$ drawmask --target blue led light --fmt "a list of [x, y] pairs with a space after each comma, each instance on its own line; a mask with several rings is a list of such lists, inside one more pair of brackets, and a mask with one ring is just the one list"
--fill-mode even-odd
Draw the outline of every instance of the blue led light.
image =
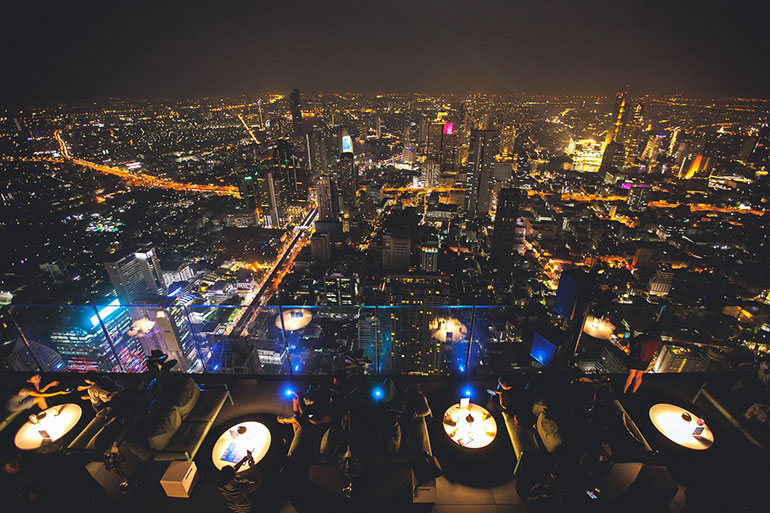
[[294, 367], [294, 371], [296, 372], [300, 370], [300, 365], [298, 364], [297, 363]]
[[384, 395], [384, 391], [382, 387], [377, 386], [373, 389], [372, 393], [375, 400], [381, 399]]
[[462, 395], [465, 397], [470, 397], [473, 395], [473, 391], [471, 387], [469, 386], [465, 386], [462, 391]]
[[220, 366], [218, 365], [220, 364], [215, 364], [213, 368], [214, 371], [218, 371]]
[[458, 369], [460, 373], [464, 373], [465, 372], [465, 368], [464, 365], [459, 365]]
[[286, 387], [283, 391], [283, 395], [286, 397], [292, 397], [295, 393], [294, 389], [291, 387]]

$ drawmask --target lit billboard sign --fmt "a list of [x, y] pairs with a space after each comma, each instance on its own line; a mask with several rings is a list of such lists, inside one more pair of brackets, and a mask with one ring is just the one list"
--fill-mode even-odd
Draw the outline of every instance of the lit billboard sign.
[[347, 135], [342, 137], [342, 153], [353, 153], [352, 139], [351, 136]]
[[91, 316], [90, 321], [92, 327], [98, 326], [100, 317], [103, 321], [105, 319], [117, 310], [120, 306], [119, 299], [115, 299], [108, 305], [104, 307], [98, 311], [98, 316], [96, 315]]

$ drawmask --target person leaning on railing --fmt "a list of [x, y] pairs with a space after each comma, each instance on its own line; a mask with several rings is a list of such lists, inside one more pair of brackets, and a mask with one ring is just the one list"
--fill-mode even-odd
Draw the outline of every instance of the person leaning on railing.
[[624, 395], [632, 385], [632, 393], [635, 393], [639, 388], [641, 384], [643, 375], [648, 368], [653, 358], [662, 345], [660, 324], [657, 322], [652, 322], [646, 327], [645, 331], [631, 342], [629, 354], [626, 360], [626, 365], [628, 369], [628, 373], [624, 388]]

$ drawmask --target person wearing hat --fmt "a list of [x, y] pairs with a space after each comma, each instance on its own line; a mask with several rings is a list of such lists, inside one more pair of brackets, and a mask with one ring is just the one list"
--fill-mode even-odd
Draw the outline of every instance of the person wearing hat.
[[169, 372], [178, 362], [174, 359], [168, 360], [168, 355], [157, 349], [153, 349], [150, 355], [147, 359], [147, 363], [148, 371], [160, 373], [161, 372]]

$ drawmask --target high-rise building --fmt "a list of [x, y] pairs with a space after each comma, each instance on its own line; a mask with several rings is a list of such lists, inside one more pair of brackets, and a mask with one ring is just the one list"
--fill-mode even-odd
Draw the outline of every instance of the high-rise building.
[[154, 349], [160, 350], [178, 361], [178, 370], [189, 372], [194, 372], [202, 370], [200, 359], [185, 314], [183, 306], [179, 302], [177, 297], [162, 296], [149, 294], [135, 298], [128, 312], [133, 320], [132, 329], [129, 333], [141, 344], [144, 354], [149, 354]]
[[289, 98], [291, 118], [292, 118], [293, 132], [295, 137], [299, 139], [303, 137], [303, 130], [301, 106], [301, 101], [299, 89], [294, 89], [290, 94]]
[[309, 153], [309, 166], [312, 171], [312, 176], [325, 173], [328, 171], [328, 164], [326, 152], [325, 140], [320, 130], [315, 129], [306, 135], [306, 143]]
[[315, 233], [311, 239], [311, 251], [312, 257], [321, 263], [325, 263], [331, 258], [331, 241], [329, 233]]
[[632, 186], [629, 190], [627, 198], [627, 204], [630, 211], [641, 211], [646, 210], [650, 195], [650, 188], [647, 186]]
[[422, 173], [422, 179], [425, 187], [434, 187], [439, 184], [440, 172], [440, 167], [439, 163], [432, 159], [428, 159], [423, 162], [421, 167]]
[[279, 228], [283, 226], [286, 214], [286, 209], [288, 202], [287, 194], [286, 179], [282, 174], [278, 168], [267, 169], [265, 185], [266, 186], [269, 200], [269, 210], [267, 215], [263, 214], [265, 218], [262, 222], [267, 226], [273, 228]]
[[725, 353], [714, 347], [702, 347], [694, 345], [678, 345], [664, 344], [654, 359], [653, 372], [660, 373], [718, 372], [727, 370], [730, 366], [730, 361], [725, 357]]
[[501, 131], [499, 154], [504, 157], [511, 157], [515, 154], [514, 146], [516, 135], [516, 128], [512, 125], [504, 126]]
[[243, 206], [249, 211], [257, 211], [258, 219], [263, 226], [275, 228], [280, 228], [285, 220], [286, 209], [288, 205], [288, 192], [287, 181], [281, 169], [275, 166], [266, 167], [261, 164], [254, 165], [251, 169], [240, 176], [239, 185], [239, 191]]
[[748, 160], [752, 164], [763, 169], [768, 169], [770, 166], [770, 124], [765, 123], [760, 128], [757, 135], [756, 142]]
[[630, 112], [627, 124], [623, 132], [622, 143], [626, 153], [626, 157], [624, 167], [629, 167], [633, 165], [635, 158], [639, 156], [640, 148], [639, 148], [641, 139], [644, 133], [644, 123], [645, 101], [641, 99], [635, 103]]
[[258, 111], [259, 128], [262, 129], [264, 128], [264, 119], [262, 105], [262, 99], [258, 99], [257, 103]]
[[498, 130], [471, 130], [470, 147], [468, 159], [468, 169], [466, 189], [465, 209], [467, 218], [472, 219], [488, 216], [490, 206], [491, 186], [493, 171], [494, 157], [498, 149], [500, 136]]
[[324, 277], [325, 304], [329, 305], [342, 306], [349, 306], [354, 304], [358, 292], [359, 278], [359, 274], [350, 269], [349, 265], [345, 264], [341, 264], [328, 270]]
[[[378, 363], [379, 358], [377, 354], [379, 324], [378, 319], [373, 308], [360, 308], [357, 324], [357, 349], [363, 349], [365, 356], [371, 359], [374, 364]], [[379, 373], [379, 368], [374, 370]]]
[[647, 143], [641, 156], [641, 159], [647, 162], [655, 162], [657, 158], [660, 151], [660, 146], [662, 141], [665, 136], [663, 135], [654, 135], [649, 137]]
[[61, 320], [59, 328], [52, 331], [50, 335], [51, 340], [57, 351], [66, 361], [66, 370], [83, 372], [88, 371], [113, 372], [143, 372], [145, 362], [145, 354], [140, 345], [129, 333], [132, 327], [132, 321], [127, 308], [120, 306], [121, 299], [114, 299], [107, 305], [84, 315], [78, 309], [74, 315]]
[[650, 269], [658, 266], [659, 260], [657, 255], [657, 251], [654, 247], [648, 246], [642, 246], [637, 248], [632, 261], [632, 269]]
[[322, 174], [319, 179], [317, 186], [318, 205], [319, 213], [318, 217], [319, 221], [328, 222], [336, 222], [338, 219], [338, 196], [333, 175], [326, 174]]
[[164, 292], [166, 285], [163, 279], [163, 274], [156, 251], [151, 244], [142, 244], [134, 250], [117, 260], [108, 261], [104, 264], [111, 282], [123, 304], [129, 304], [136, 296], [147, 293], [158, 294]]
[[411, 239], [408, 234], [398, 234], [387, 232], [383, 235], [382, 261], [384, 270], [389, 271], [404, 272], [408, 270], [411, 259]]
[[287, 190], [287, 198], [292, 204], [303, 206], [307, 203], [308, 197], [308, 191], [305, 174], [305, 170], [301, 166], [298, 158], [295, 154], [289, 141], [285, 140], [279, 140], [276, 145], [273, 151], [274, 170], [273, 171], [274, 175], [281, 177]]
[[664, 296], [668, 295], [672, 287], [674, 275], [672, 272], [666, 271], [658, 270], [649, 282], [649, 295]]
[[454, 122], [441, 123], [431, 123], [428, 128], [427, 150], [426, 154], [428, 159], [438, 163], [442, 171], [450, 171], [454, 170], [456, 160], [457, 138], [454, 129]]
[[342, 129], [341, 136], [341, 152], [338, 163], [338, 172], [337, 176], [343, 203], [344, 211], [346, 217], [354, 217], [358, 210], [358, 173], [355, 162], [352, 137], [348, 133], [347, 129]]
[[518, 209], [521, 202], [522, 196], [521, 192], [517, 189], [511, 188], [501, 188], [498, 194], [496, 211], [493, 231], [491, 239], [491, 258], [498, 265], [505, 267], [510, 263], [516, 237], [516, 230], [518, 214]]
[[429, 133], [429, 128], [430, 124], [427, 117], [422, 117], [420, 121], [419, 129], [418, 146], [418, 152], [423, 154], [427, 152], [427, 148]]
[[420, 267], [423, 272], [430, 273], [434, 273], [438, 271], [438, 240], [434, 237], [429, 238], [431, 239], [422, 242], [421, 247], [421, 258]]
[[622, 140], [623, 131], [626, 111], [626, 104], [628, 93], [628, 89], [626, 85], [626, 89], [622, 92], [618, 92], [616, 95], [614, 107], [612, 112], [611, 125], [608, 130], [605, 140], [605, 147], [611, 142], [617, 140]]
[[607, 169], [613, 167], [622, 170], [624, 166], [626, 154], [624, 147], [616, 141], [613, 141], [606, 145], [602, 158], [600, 169]]
[[[382, 370], [395, 373], [418, 375], [440, 375], [446, 373], [445, 358], [447, 337], [437, 326], [441, 319], [447, 319], [449, 310], [440, 308], [449, 304], [450, 278], [439, 274], [423, 275], [407, 274], [405, 275], [387, 275], [384, 286], [385, 300], [388, 305], [403, 307], [384, 309], [381, 318], [381, 330], [382, 352], [385, 356]], [[449, 342], [462, 342], [462, 335], [455, 333], [459, 337]], [[449, 320], [461, 327], [460, 322], [455, 319]], [[467, 326], [465, 334], [467, 338]]]

